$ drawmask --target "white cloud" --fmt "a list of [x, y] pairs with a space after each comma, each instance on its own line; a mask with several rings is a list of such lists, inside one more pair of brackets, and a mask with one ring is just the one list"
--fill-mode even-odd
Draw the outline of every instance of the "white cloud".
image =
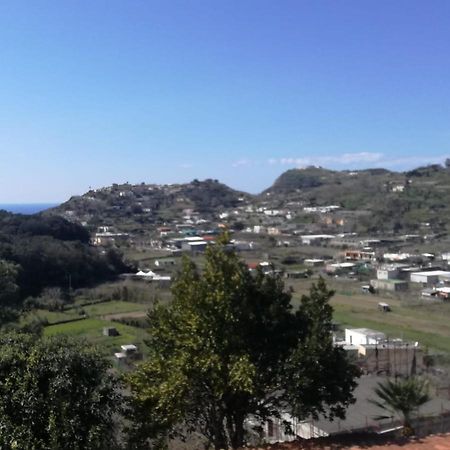
[[383, 153], [369, 152], [360, 152], [358, 153], [346, 153], [337, 159], [336, 158], [336, 162], [349, 163], [375, 162], [380, 161], [383, 157]]
[[367, 167], [373, 165], [377, 167], [397, 167], [410, 168], [430, 164], [436, 164], [443, 163], [448, 156], [444, 155], [434, 156], [419, 156], [391, 157], [379, 152], [358, 152], [354, 153], [344, 153], [339, 155], [325, 156], [293, 157], [270, 158], [266, 162], [271, 165], [286, 165], [299, 167], [314, 166], [343, 166], [344, 168], [351, 167]]
[[252, 163], [253, 162], [248, 159], [245, 158], [241, 159], [232, 163], [232, 167], [239, 167], [251, 165]]
[[383, 153], [373, 152], [361, 152], [357, 153], [345, 153], [340, 155], [328, 156], [317, 156], [296, 158], [294, 157], [272, 158], [268, 160], [268, 164], [294, 165], [302, 167], [312, 165], [341, 164], [349, 164], [372, 163], [380, 161], [383, 157]]

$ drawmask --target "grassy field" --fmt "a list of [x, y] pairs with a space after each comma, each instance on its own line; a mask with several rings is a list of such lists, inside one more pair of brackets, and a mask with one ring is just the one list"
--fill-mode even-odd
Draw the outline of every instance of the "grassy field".
[[127, 302], [123, 301], [111, 301], [109, 302], [101, 303], [93, 305], [86, 306], [82, 308], [89, 317], [95, 317], [107, 315], [112, 314], [127, 313], [139, 311], [144, 311], [148, 310], [148, 305], [140, 303]]
[[[408, 301], [408, 296], [402, 299], [391, 298], [387, 299], [378, 295], [364, 294], [357, 291], [361, 283], [354, 282], [345, 284], [327, 280], [330, 287], [337, 291], [331, 302], [334, 309], [334, 319], [343, 326], [372, 328], [384, 332], [391, 338], [397, 337], [419, 342], [423, 346], [435, 351], [450, 353], [450, 303], [434, 303], [427, 301], [418, 301], [416, 293], [410, 293], [411, 297]], [[301, 294], [307, 293], [311, 283], [310, 279], [295, 283], [294, 303], [298, 303]], [[379, 302], [388, 302], [392, 308], [392, 312], [384, 313], [379, 311], [377, 307]]]
[[61, 321], [74, 319], [80, 317], [79, 313], [75, 310], [64, 312], [51, 311], [43, 310], [35, 310], [22, 316], [20, 320], [21, 324], [29, 323], [33, 321], [46, 321], [50, 324], [61, 322]]
[[[145, 352], [144, 340], [146, 335], [145, 330], [113, 322], [106, 320], [102, 320], [94, 318], [89, 318], [83, 320], [62, 324], [47, 326], [44, 330], [44, 336], [53, 336], [61, 334], [77, 337], [85, 338], [90, 344], [97, 345], [108, 355], [112, 355], [115, 352], [120, 351], [120, 346], [124, 344], [136, 344], [140, 350]], [[102, 331], [104, 327], [111, 327], [115, 327], [119, 333], [119, 336], [103, 336]]]
[[[90, 343], [98, 346], [104, 350], [105, 354], [111, 355], [115, 352], [120, 350], [120, 345], [127, 344], [133, 344], [137, 345], [139, 349], [145, 353], [144, 339], [145, 339], [145, 329], [125, 325], [106, 319], [125, 317], [145, 317], [149, 305], [138, 303], [119, 301], [111, 301], [73, 309], [63, 312], [54, 312], [43, 310], [33, 311], [22, 318], [21, 322], [26, 323], [35, 320], [47, 320], [49, 325], [44, 328], [44, 335], [49, 336], [61, 334], [85, 338]], [[102, 332], [104, 327], [115, 327], [119, 333], [119, 336], [103, 336]], [[81, 320], [65, 323], [57, 323], [62, 321], [81, 318], [80, 312], [85, 312], [86, 318]]]

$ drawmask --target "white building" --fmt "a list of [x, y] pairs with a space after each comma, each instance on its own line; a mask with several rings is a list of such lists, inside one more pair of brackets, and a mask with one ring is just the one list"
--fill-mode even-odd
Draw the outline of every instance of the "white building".
[[381, 332], [366, 328], [358, 328], [356, 329], [345, 329], [345, 341], [349, 344], [358, 346], [359, 345], [377, 344], [386, 340], [386, 335]]
[[377, 279], [382, 280], [388, 280], [397, 279], [399, 275], [399, 271], [398, 267], [390, 266], [385, 266], [378, 269], [377, 270]]
[[411, 273], [410, 281], [416, 283], [427, 284], [425, 285], [431, 286], [437, 284], [441, 281], [450, 280], [450, 271], [434, 270], [436, 271], [427, 271], [417, 272]]
[[301, 236], [301, 238], [302, 244], [307, 245], [316, 245], [321, 243], [326, 242], [336, 237], [333, 235], [328, 235], [322, 234], [324, 235], [305, 235]]

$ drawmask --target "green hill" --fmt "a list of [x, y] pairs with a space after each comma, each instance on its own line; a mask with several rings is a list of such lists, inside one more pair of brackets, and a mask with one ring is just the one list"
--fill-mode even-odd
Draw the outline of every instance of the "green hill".
[[265, 199], [268, 193], [273, 201], [279, 200], [281, 204], [296, 201], [312, 206], [337, 205], [349, 211], [371, 211], [366, 228], [372, 231], [414, 231], [427, 222], [434, 231], [444, 231], [450, 229], [450, 168], [435, 165], [417, 168], [408, 172], [394, 172], [383, 169], [371, 169], [356, 171], [335, 171], [314, 167], [303, 169], [292, 169], [285, 172], [262, 194]]

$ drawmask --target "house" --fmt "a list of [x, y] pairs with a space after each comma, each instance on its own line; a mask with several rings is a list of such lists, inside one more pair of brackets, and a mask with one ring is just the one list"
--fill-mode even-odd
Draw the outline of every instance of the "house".
[[332, 274], [347, 274], [355, 269], [356, 265], [355, 263], [347, 262], [343, 262], [341, 263], [336, 263], [328, 264], [325, 269], [327, 273]]
[[235, 250], [240, 251], [248, 251], [253, 249], [254, 247], [254, 242], [240, 241], [236, 241], [234, 240], [230, 242], [234, 245]]
[[113, 354], [118, 365], [123, 367], [128, 363], [132, 361], [136, 361], [142, 359], [142, 354], [138, 350], [137, 346], [133, 344], [128, 344], [124, 345], [121, 345], [121, 351]]
[[303, 210], [306, 213], [319, 213], [323, 214], [327, 213], [340, 209], [340, 206], [334, 205], [330, 205], [328, 206], [308, 207], [304, 207]]
[[279, 210], [264, 210], [264, 213], [266, 216], [273, 217], [284, 215], [284, 212]]
[[346, 343], [359, 346], [359, 345], [376, 344], [386, 341], [386, 335], [381, 332], [366, 328], [356, 328], [354, 329], [345, 329], [345, 341]]
[[383, 259], [386, 261], [395, 262], [408, 261], [406, 260], [410, 259], [411, 255], [407, 253], [386, 253], [384, 254], [383, 255]]
[[194, 241], [189, 241], [182, 244], [182, 250], [186, 251], [190, 251], [193, 253], [198, 253], [203, 252], [205, 251], [208, 244], [208, 242], [204, 240], [196, 240]]
[[103, 330], [102, 334], [105, 336], [119, 336], [119, 333], [115, 327], [104, 327]]
[[253, 233], [258, 234], [266, 233], [267, 229], [263, 226], [259, 225], [255, 225], [253, 228]]
[[371, 251], [357, 250], [348, 250], [344, 252], [344, 256], [346, 260], [353, 261], [363, 260], [364, 261], [371, 261], [376, 259], [376, 255], [375, 252]]
[[129, 233], [116, 233], [108, 231], [106, 232], [96, 233], [92, 240], [92, 244], [96, 246], [106, 246], [113, 245], [117, 243], [123, 243], [127, 241], [129, 237]]
[[394, 279], [374, 279], [370, 280], [370, 284], [374, 289], [395, 292], [402, 292], [408, 290], [408, 282], [404, 280]]
[[316, 267], [324, 265], [325, 261], [322, 259], [306, 259], [305, 258], [304, 263], [305, 266]]
[[284, 275], [285, 278], [291, 279], [308, 278], [308, 274], [307, 271], [286, 271]]
[[380, 280], [387, 280], [398, 279], [399, 273], [399, 268], [396, 266], [383, 266], [377, 269], [377, 279]]
[[305, 235], [301, 236], [301, 241], [303, 245], [320, 245], [329, 241], [335, 238], [335, 236], [333, 235], [329, 235], [323, 234], [321, 235]]
[[444, 300], [449, 300], [450, 298], [450, 287], [438, 287], [440, 288], [436, 288], [436, 290], [438, 297]]
[[159, 268], [175, 266], [175, 260], [167, 258], [162, 258], [164, 259], [158, 259], [154, 261], [154, 265]]
[[450, 272], [441, 270], [435, 270], [431, 271], [424, 271], [411, 273], [410, 281], [414, 283], [419, 283], [423, 285], [429, 286], [433, 286], [437, 284], [441, 281], [450, 281]]

